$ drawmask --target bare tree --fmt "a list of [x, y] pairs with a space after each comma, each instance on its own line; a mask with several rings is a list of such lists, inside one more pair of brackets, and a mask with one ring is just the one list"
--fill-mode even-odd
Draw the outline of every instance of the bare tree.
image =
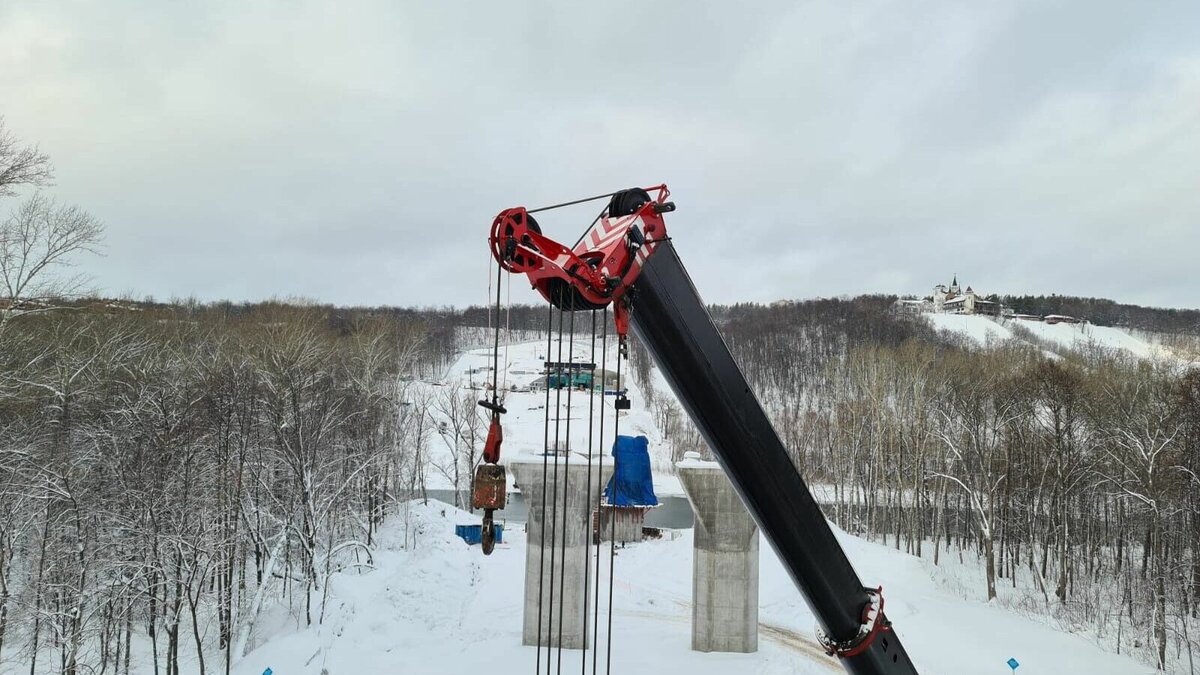
[[1148, 561], [1151, 623], [1156, 664], [1160, 670], [1166, 670], [1168, 631], [1167, 586], [1170, 580], [1169, 541], [1172, 535], [1170, 524], [1180, 512], [1179, 501], [1172, 496], [1186, 492], [1185, 473], [1180, 471], [1186, 429], [1174, 405], [1171, 379], [1147, 364], [1126, 372], [1103, 383], [1093, 414], [1095, 421], [1107, 438], [1104, 448], [1107, 460], [1100, 470], [1106, 485], [1114, 489], [1115, 498], [1125, 501], [1146, 516], [1145, 557]]
[[432, 463], [453, 486], [456, 496], [456, 505], [468, 509], [471, 499], [471, 476], [481, 458], [482, 442], [485, 430], [483, 417], [472, 392], [462, 390], [461, 386], [454, 385], [441, 393], [433, 403], [431, 414], [438, 413], [438, 432], [450, 454], [444, 461]]
[[16, 195], [16, 188], [20, 186], [45, 186], [51, 181], [53, 173], [48, 156], [40, 152], [37, 146], [24, 144], [17, 140], [5, 127], [4, 119], [0, 116], [0, 197]]
[[995, 538], [999, 528], [997, 507], [1001, 496], [1000, 489], [1007, 476], [1007, 464], [1005, 430], [1022, 414], [1016, 399], [1012, 394], [1008, 374], [1000, 371], [997, 364], [985, 364], [968, 356], [957, 358], [950, 382], [942, 393], [942, 403], [938, 413], [942, 421], [935, 433], [944, 446], [946, 453], [940, 467], [930, 472], [930, 476], [948, 481], [962, 490], [973, 515], [984, 557], [988, 600], [996, 598], [996, 584]]
[[59, 276], [53, 271], [72, 265], [74, 255], [86, 252], [97, 253], [105, 227], [100, 221], [78, 207], [61, 205], [39, 192], [26, 200], [0, 224], [0, 311], [0, 335], [12, 318], [20, 313], [38, 312], [48, 310], [47, 300], [75, 295], [82, 289], [85, 279], [79, 275]]

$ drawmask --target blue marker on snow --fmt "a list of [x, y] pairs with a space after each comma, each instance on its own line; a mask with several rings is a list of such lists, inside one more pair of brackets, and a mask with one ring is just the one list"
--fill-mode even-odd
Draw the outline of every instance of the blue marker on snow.
[[273, 673], [273, 669], [269, 667], [264, 670], [263, 675], [272, 675]]
[[[1020, 664], [1015, 658], [1011, 658], [1007, 661], [1007, 665], [1012, 669], [1014, 673]], [[268, 673], [263, 675], [270, 675]]]

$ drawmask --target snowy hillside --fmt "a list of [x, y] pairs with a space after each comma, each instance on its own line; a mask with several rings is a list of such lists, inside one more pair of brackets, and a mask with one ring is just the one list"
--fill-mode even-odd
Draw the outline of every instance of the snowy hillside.
[[1140, 359], [1175, 360], [1179, 356], [1167, 347], [1129, 333], [1118, 328], [1082, 323], [1077, 324], [1067, 323], [1050, 324], [1038, 321], [998, 318], [981, 315], [927, 313], [919, 315], [938, 331], [963, 336], [979, 346], [990, 347], [1011, 340], [1030, 342], [1035, 346], [1056, 351], [1083, 351], [1099, 349]]
[[[313, 598], [324, 606], [324, 624], [299, 630], [293, 621], [278, 621], [259, 637], [264, 642], [233, 667], [237, 675], [259, 675], [269, 668], [280, 674], [358, 675], [368, 673], [527, 673], [534, 665], [536, 649], [520, 646], [524, 536], [518, 527], [504, 534], [506, 541], [488, 558], [453, 535], [454, 524], [478, 521], [470, 514], [434, 502], [411, 504], [407, 530], [402, 518], [392, 518], [374, 553], [374, 571], [334, 575], [325, 598]], [[736, 673], [784, 674], [844, 672], [813, 641], [813, 617], [767, 544], [761, 545], [760, 650], [753, 654], [707, 654], [690, 651], [691, 534], [685, 530], [678, 539], [649, 541], [618, 551], [615, 568], [613, 672], [636, 673], [688, 672], [697, 675]], [[1128, 659], [1102, 652], [1083, 638], [1052, 630], [1043, 624], [976, 601], [958, 599], [934, 580], [943, 571], [911, 556], [837, 532], [863, 579], [884, 584], [888, 610], [921, 673], [951, 675], [1008, 673], [1007, 658], [1018, 658], [1021, 675], [1085, 673], [1130, 675], [1153, 672]], [[581, 651], [563, 651], [565, 673], [580, 667]]]
[[986, 316], [928, 313], [920, 316], [939, 331], [964, 336], [980, 346], [991, 346], [1014, 338], [1013, 332], [1000, 323]]

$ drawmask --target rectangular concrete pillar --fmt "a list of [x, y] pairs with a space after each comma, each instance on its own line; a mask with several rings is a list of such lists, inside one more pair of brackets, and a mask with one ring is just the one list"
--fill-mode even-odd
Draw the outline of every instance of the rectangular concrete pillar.
[[[601, 475], [598, 457], [592, 461], [590, 486], [588, 482], [588, 463], [586, 457], [572, 453], [568, 464], [566, 455], [558, 457], [557, 481], [555, 477], [554, 456], [549, 457], [543, 478], [543, 457], [522, 456], [507, 464], [528, 506], [522, 641], [524, 645], [539, 645], [539, 594], [542, 607], [540, 620], [541, 644], [558, 647], [560, 635], [563, 648], [582, 649], [587, 647], [590, 627], [583, 611], [585, 593], [584, 560], [590, 551], [592, 515], [601, 488], [612, 474], [612, 461], [606, 461]], [[555, 522], [553, 540], [549, 523]], [[593, 562], [589, 574], [595, 574]]]
[[687, 453], [684, 460], [677, 464], [679, 476], [694, 513], [692, 650], [706, 652], [757, 652], [759, 552], [758, 527], [718, 463], [700, 461], [698, 453]]

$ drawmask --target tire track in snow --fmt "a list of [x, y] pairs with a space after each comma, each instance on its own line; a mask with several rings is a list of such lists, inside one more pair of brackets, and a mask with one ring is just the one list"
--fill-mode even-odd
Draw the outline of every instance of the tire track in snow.
[[780, 645], [807, 656], [811, 656], [813, 662], [824, 666], [832, 672], [843, 673], [844, 671], [840, 664], [826, 653], [814, 639], [797, 631], [772, 624], [759, 622], [759, 628], [760, 636], [765, 634], [768, 639]]
[[[840, 664], [827, 655], [814, 639], [792, 629], [760, 621], [758, 625], [760, 637], [789, 651], [809, 657], [810, 662], [821, 666], [833, 673], [845, 673]], [[616, 614], [620, 616], [647, 618], [678, 623], [690, 623], [690, 604], [673, 598], [667, 598], [676, 604], [689, 610], [688, 616], [643, 610], [629, 610], [617, 609]]]

